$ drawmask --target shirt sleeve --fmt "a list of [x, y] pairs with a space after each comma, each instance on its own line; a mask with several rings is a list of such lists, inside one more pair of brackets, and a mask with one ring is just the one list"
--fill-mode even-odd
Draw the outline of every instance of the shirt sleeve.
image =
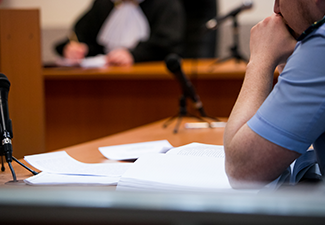
[[[97, 36], [102, 25], [108, 16], [111, 10], [113, 9], [114, 5], [111, 1], [101, 0], [95, 0], [87, 11], [78, 18], [75, 24], [73, 29], [77, 36], [79, 42], [85, 43], [88, 47], [88, 52], [87, 56], [94, 56], [100, 54], [104, 54], [104, 47], [97, 43]], [[55, 49], [59, 55], [63, 55], [63, 50], [65, 46], [69, 43], [69, 39], [67, 38], [56, 44]]]
[[302, 154], [306, 151], [309, 147], [325, 130], [325, 40], [324, 36], [315, 34], [314, 36], [303, 42], [298, 43], [294, 52], [288, 60], [287, 64], [283, 72], [279, 77], [278, 81], [271, 93], [254, 116], [248, 122], [248, 126], [255, 132], [264, 138], [278, 145]]

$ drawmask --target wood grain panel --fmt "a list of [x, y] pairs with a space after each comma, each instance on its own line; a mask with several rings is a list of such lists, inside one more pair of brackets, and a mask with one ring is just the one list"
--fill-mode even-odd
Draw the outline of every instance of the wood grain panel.
[[23, 10], [1, 9], [0, 12], [0, 71], [6, 75], [11, 83], [11, 86], [8, 99], [9, 105], [9, 112], [13, 125], [13, 152], [14, 156], [19, 157], [29, 154], [37, 153], [45, 151], [44, 98], [44, 89], [41, 66], [40, 31], [39, 10]]

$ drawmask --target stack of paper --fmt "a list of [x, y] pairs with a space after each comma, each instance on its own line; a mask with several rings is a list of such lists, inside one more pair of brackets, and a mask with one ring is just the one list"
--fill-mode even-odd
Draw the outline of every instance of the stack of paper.
[[34, 167], [43, 172], [35, 176], [29, 178], [25, 180], [25, 183], [33, 185], [54, 185], [63, 184], [67, 185], [71, 184], [104, 185], [116, 185], [120, 178], [130, 166], [130, 163], [96, 163], [92, 164], [79, 162], [71, 157], [65, 152], [61, 151], [62, 152], [57, 152], [40, 154], [28, 156], [25, 156], [25, 160]]
[[156, 190], [163, 191], [196, 191], [201, 192], [221, 190], [232, 190], [225, 172], [224, 165], [224, 153], [223, 146], [201, 144], [197, 143], [193, 143], [188, 145], [172, 149], [165, 154], [148, 154], [140, 157], [128, 170], [121, 178], [117, 186], [117, 190], [131, 190], [152, 191]]

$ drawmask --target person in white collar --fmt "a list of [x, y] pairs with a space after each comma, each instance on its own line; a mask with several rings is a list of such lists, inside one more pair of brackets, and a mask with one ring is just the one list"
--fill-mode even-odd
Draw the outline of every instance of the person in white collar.
[[[245, 188], [262, 186], [275, 179], [296, 159], [306, 152], [313, 146], [321, 174], [325, 172], [325, 32], [325, 0], [275, 0], [273, 15], [265, 19], [252, 28], [250, 40], [250, 57], [241, 91], [227, 123], [224, 135], [224, 144], [226, 159], [225, 164], [230, 183], [235, 188]], [[276, 84], [273, 89], [273, 80], [276, 66], [285, 64]]]
[[112, 0], [95, 0], [90, 10], [78, 20], [74, 28], [75, 37], [73, 41], [65, 40], [56, 46], [57, 52], [66, 58], [79, 60], [87, 56], [94, 56], [100, 54], [106, 54], [107, 64], [112, 65], [125, 66], [129, 66], [136, 62], [163, 60], [165, 56], [172, 52], [180, 53], [185, 26], [185, 17], [184, 12], [179, 0]]

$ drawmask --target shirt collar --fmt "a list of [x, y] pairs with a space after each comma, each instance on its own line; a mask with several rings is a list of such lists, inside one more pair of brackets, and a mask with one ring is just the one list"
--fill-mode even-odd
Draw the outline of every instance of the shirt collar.
[[313, 24], [307, 29], [298, 37], [297, 41], [300, 41], [304, 39], [305, 38], [315, 30], [317, 29], [325, 23], [325, 18], [324, 16], [322, 20], [318, 21]]

